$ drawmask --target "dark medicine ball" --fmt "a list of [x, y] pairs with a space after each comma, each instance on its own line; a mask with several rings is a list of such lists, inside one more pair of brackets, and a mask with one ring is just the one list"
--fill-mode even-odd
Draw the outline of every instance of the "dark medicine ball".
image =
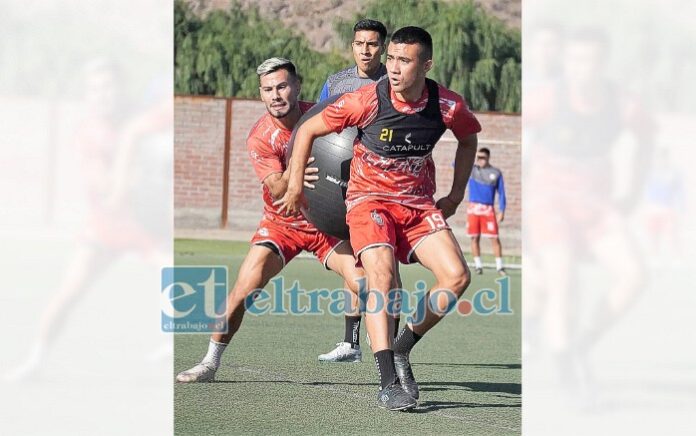
[[[350, 127], [337, 134], [333, 133], [314, 140], [311, 156], [316, 159], [310, 166], [319, 168], [319, 179], [315, 183], [315, 189], [304, 188], [304, 195], [307, 201], [308, 207], [302, 209], [304, 216], [321, 231], [343, 240], [349, 239], [349, 232], [346, 223], [346, 207], [345, 202], [347, 186], [350, 174], [350, 165], [353, 155], [353, 144], [357, 134], [357, 128]], [[337, 95], [315, 105], [301, 117], [296, 126], [289, 143], [286, 158], [288, 163], [291, 155], [296, 131], [305, 121], [320, 112], [327, 106], [337, 100], [341, 95]]]

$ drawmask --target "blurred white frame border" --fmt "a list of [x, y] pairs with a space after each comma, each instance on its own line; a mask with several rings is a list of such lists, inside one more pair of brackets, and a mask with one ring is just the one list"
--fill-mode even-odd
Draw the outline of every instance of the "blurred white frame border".
[[691, 18], [696, 10], [691, 1], [529, 1], [523, 2], [523, 254], [523, 433], [557, 435], [618, 434], [687, 434], [693, 431], [693, 412], [696, 402], [696, 354], [693, 309], [696, 299], [688, 274], [694, 254], [694, 190], [696, 173], [691, 168], [696, 157], [692, 139], [696, 126], [696, 87], [692, 81], [696, 68], [695, 30]]
[[0, 296], [0, 317], [3, 321], [0, 372], [3, 416], [1, 434], [172, 434], [172, 337], [160, 331], [159, 286], [161, 266], [172, 265], [172, 169], [173, 115], [172, 3], [163, 0], [127, 1], [12, 1], [3, 7], [3, 35], [0, 47], [3, 73], [0, 77], [0, 132], [4, 154], [0, 164], [0, 236], [3, 249], [3, 284]]

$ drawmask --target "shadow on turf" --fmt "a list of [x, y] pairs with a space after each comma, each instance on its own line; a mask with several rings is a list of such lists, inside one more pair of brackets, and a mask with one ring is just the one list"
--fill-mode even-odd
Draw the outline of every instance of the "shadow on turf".
[[237, 383], [241, 384], [252, 383], [283, 383], [299, 385], [311, 386], [334, 385], [359, 386], [379, 386], [379, 383], [355, 383], [333, 382], [301, 382], [290, 380], [216, 380], [212, 383], [228, 383], [232, 384]]
[[502, 393], [521, 395], [521, 384], [517, 383], [497, 383], [475, 382], [420, 382], [419, 385], [421, 391], [436, 391], [449, 390], [453, 388], [462, 388], [470, 391], [479, 392]]
[[505, 369], [521, 369], [521, 364], [476, 364], [454, 363], [417, 363], [415, 362], [411, 364], [415, 367], [416, 366], [431, 366], [454, 367], [463, 367], [482, 368]]
[[[474, 382], [419, 382], [420, 391], [444, 391], [459, 388], [475, 392], [503, 393], [517, 395], [521, 395], [521, 385], [517, 383], [496, 383]], [[333, 385], [354, 386], [373, 386], [377, 387], [379, 383], [331, 382], [320, 381], [314, 382], [300, 382], [289, 380], [217, 380], [213, 383], [245, 384], [252, 383], [283, 383], [310, 386], [329, 386]]]
[[441, 410], [460, 408], [520, 408], [522, 403], [508, 404], [493, 404], [477, 403], [463, 402], [441, 401], [425, 401], [420, 403], [417, 408], [411, 411], [411, 413], [426, 413]]

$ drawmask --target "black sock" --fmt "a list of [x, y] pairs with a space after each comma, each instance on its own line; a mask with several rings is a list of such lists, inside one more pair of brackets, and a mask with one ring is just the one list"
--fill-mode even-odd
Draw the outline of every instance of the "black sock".
[[356, 348], [359, 344], [359, 338], [361, 318], [360, 316], [345, 316], [345, 329], [344, 342], [347, 342], [351, 344], [352, 348]]
[[419, 340], [420, 340], [422, 336], [415, 333], [410, 329], [408, 325], [405, 325], [403, 329], [399, 333], [396, 338], [393, 348], [395, 352], [402, 354], [408, 354]]
[[394, 351], [387, 349], [374, 353], [374, 356], [380, 377], [380, 384], [382, 389], [396, 382], [396, 378], [394, 362]]
[[394, 338], [396, 338], [397, 337], [399, 332], [400, 316], [399, 317], [395, 317], [393, 318], [394, 326]]

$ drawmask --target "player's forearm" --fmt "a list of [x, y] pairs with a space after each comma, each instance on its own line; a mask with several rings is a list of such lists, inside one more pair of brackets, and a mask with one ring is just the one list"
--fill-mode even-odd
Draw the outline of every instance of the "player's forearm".
[[278, 173], [272, 174], [268, 176], [264, 183], [268, 188], [271, 194], [274, 199], [278, 199], [284, 195], [287, 189], [288, 185], [287, 170], [283, 173]]
[[293, 193], [298, 193], [302, 191], [303, 181], [306, 166], [311, 152], [314, 136], [305, 129], [303, 124], [296, 133], [294, 141], [292, 154], [287, 171], [287, 190]]
[[451, 200], [459, 203], [463, 200], [467, 184], [474, 164], [477, 146], [477, 136], [474, 134], [459, 142], [455, 155], [454, 174], [451, 191], [448, 196]]
[[506, 197], [505, 188], [502, 175], [501, 175], [498, 181], [497, 192], [498, 190], [498, 201], [500, 212], [504, 212], [506, 208], [506, 204], [507, 202]]
[[293, 150], [288, 169], [289, 173], [288, 182], [288, 192], [294, 195], [301, 193], [303, 186], [304, 175], [311, 152], [313, 143], [316, 138], [329, 134], [332, 131], [325, 126], [321, 113], [313, 116], [300, 126], [296, 132], [293, 146]]
[[504, 212], [506, 209], [506, 201], [505, 197], [499, 197], [498, 201], [498, 205], [500, 212]]

